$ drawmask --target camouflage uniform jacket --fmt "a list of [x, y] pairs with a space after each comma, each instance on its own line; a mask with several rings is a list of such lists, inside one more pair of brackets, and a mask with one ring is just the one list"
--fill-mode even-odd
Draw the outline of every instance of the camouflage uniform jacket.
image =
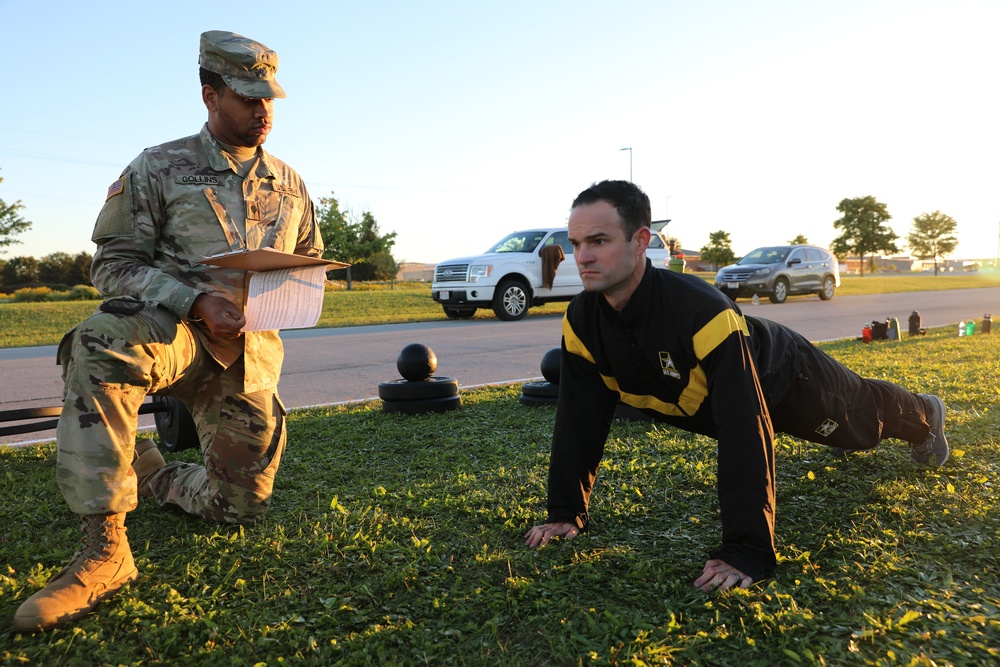
[[[321, 256], [323, 244], [311, 200], [298, 173], [260, 148], [247, 178], [241, 178], [206, 124], [199, 134], [144, 150], [111, 186], [95, 227], [93, 241], [98, 245], [91, 271], [93, 284], [106, 296], [131, 296], [163, 307], [184, 320], [197, 296], [204, 293], [222, 296], [243, 307], [247, 282], [247, 272], [198, 264], [199, 258], [232, 250], [267, 247], [308, 256]], [[284, 351], [277, 331], [251, 332], [231, 341], [214, 337], [203, 324], [192, 327], [213, 357], [226, 367], [245, 354], [244, 392], [252, 392], [276, 387], [280, 374]]]

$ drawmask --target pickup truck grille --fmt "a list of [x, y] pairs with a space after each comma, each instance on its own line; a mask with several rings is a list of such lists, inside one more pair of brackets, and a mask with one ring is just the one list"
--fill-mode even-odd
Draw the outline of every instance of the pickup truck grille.
[[467, 282], [469, 265], [467, 264], [443, 264], [436, 267], [434, 279], [434, 283], [451, 282]]

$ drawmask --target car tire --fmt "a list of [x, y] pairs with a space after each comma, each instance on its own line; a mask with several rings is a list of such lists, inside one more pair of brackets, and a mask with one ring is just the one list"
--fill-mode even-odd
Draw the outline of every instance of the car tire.
[[517, 321], [523, 319], [526, 315], [531, 302], [531, 297], [530, 293], [523, 283], [517, 280], [509, 279], [501, 282], [495, 294], [492, 306], [495, 314], [500, 320], [509, 321]]
[[823, 281], [823, 286], [819, 294], [820, 299], [825, 301], [833, 299], [836, 287], [836, 282], [833, 276], [826, 276]]
[[459, 393], [458, 381], [448, 377], [430, 377], [424, 380], [412, 381], [401, 379], [378, 383], [378, 395], [380, 399], [393, 401], [398, 400], [432, 399], [453, 396]]
[[773, 291], [769, 296], [770, 301], [776, 304], [780, 304], [785, 302], [788, 296], [789, 285], [787, 279], [783, 278], [778, 278], [775, 282]]
[[177, 452], [194, 448], [200, 448], [200, 440], [195, 423], [185, 404], [177, 398], [170, 396], [151, 396], [152, 401], [157, 409], [154, 413], [154, 420], [162, 448], [169, 452]]
[[443, 310], [446, 316], [450, 319], [469, 319], [473, 317], [476, 311], [476, 308], [453, 308], [445, 306], [444, 305]]

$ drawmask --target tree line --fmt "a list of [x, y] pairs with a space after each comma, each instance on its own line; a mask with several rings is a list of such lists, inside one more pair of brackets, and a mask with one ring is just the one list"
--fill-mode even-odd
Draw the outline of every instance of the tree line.
[[[349, 288], [351, 281], [387, 281], [395, 279], [400, 265], [391, 253], [397, 236], [395, 232], [383, 234], [374, 215], [369, 210], [357, 215], [348, 210], [343, 210], [332, 192], [330, 197], [320, 198], [316, 215], [325, 246], [323, 257], [352, 264], [349, 268], [330, 271], [329, 278], [347, 280]], [[91, 287], [90, 270], [93, 257], [88, 251], [75, 254], [55, 252], [38, 259], [30, 256], [16, 256], [9, 259], [0, 258], [0, 292], [12, 292], [23, 288], [41, 287], [62, 290], [82, 285]], [[32, 223], [21, 216], [24, 205], [19, 201], [8, 205], [0, 198], [0, 254], [5, 253], [10, 246], [20, 243], [16, 236], [32, 228]]]
[[[899, 238], [887, 224], [891, 217], [885, 204], [879, 202], [872, 196], [844, 199], [836, 206], [841, 216], [831, 224], [841, 232], [831, 243], [830, 251], [841, 261], [852, 255], [860, 259], [860, 276], [864, 275], [865, 256], [871, 258], [880, 253], [892, 254], [900, 251]], [[935, 276], [939, 271], [938, 260], [950, 255], [958, 245], [957, 222], [951, 217], [938, 210], [917, 216], [913, 219], [911, 232], [907, 235], [906, 242], [913, 256], [921, 260], [933, 260]], [[701, 248], [701, 259], [706, 263], [721, 267], [734, 263], [739, 258], [732, 252], [729, 233], [721, 230], [710, 234], [708, 244]], [[800, 234], [788, 244], [808, 243], [807, 239]]]

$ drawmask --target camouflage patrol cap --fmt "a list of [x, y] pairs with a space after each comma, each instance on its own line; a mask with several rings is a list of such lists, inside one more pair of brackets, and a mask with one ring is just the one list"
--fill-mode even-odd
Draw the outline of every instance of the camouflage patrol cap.
[[205, 69], [219, 74], [227, 85], [239, 95], [250, 98], [286, 98], [285, 92], [275, 79], [278, 63], [277, 53], [262, 44], [232, 32], [212, 30], [202, 33], [200, 43], [199, 65]]

